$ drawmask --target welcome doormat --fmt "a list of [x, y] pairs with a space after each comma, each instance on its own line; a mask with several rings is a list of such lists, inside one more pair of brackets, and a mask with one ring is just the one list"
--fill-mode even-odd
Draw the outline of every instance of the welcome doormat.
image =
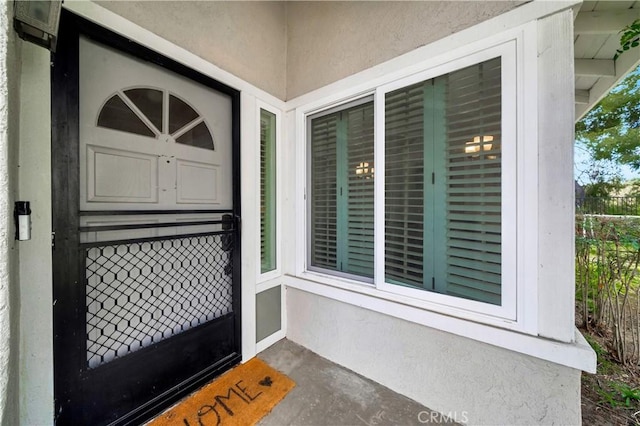
[[232, 426], [254, 425], [262, 418], [295, 387], [295, 382], [285, 375], [275, 370], [258, 358], [254, 358], [246, 363], [236, 367], [205, 386], [150, 422], [148, 426], [207, 426], [211, 425]]

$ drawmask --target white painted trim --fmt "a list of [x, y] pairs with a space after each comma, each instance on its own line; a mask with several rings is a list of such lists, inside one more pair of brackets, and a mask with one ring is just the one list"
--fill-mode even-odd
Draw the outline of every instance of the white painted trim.
[[257, 283], [256, 288], [256, 294], [257, 294], [270, 289], [278, 286], [281, 285], [282, 281], [282, 276], [281, 276], [274, 278], [264, 281]]
[[631, 24], [634, 20], [640, 17], [640, 11], [637, 9], [628, 9], [606, 10], [586, 12], [587, 11], [579, 12], [574, 22], [574, 34], [606, 34], [618, 34], [624, 26]]
[[538, 294], [539, 312], [537, 334], [568, 343], [576, 337], [573, 331], [575, 320], [575, 232], [574, 228], [575, 216], [573, 173], [574, 118], [573, 114], [575, 85], [573, 51], [572, 12], [567, 10], [537, 21], [538, 31], [537, 63], [538, 79], [538, 110], [531, 113], [538, 119], [538, 157], [529, 161], [537, 161], [539, 170], [536, 193], [538, 205]]
[[[281, 152], [283, 146], [282, 114], [281, 110], [259, 99], [256, 99], [256, 140], [258, 167], [260, 167], [260, 111], [264, 110], [275, 115], [276, 119], [275, 146], [275, 175], [276, 198], [275, 202], [276, 206], [276, 221], [275, 225], [276, 231], [275, 240], [276, 238], [275, 251], [276, 266], [274, 270], [265, 273], [261, 273], [261, 256], [260, 239], [258, 239], [257, 250], [257, 282], [259, 283], [277, 278], [282, 276], [282, 214], [283, 210], [282, 201], [282, 192], [283, 188], [282, 183], [282, 156]], [[258, 214], [256, 215], [258, 232], [260, 232], [260, 215], [259, 211], [260, 201], [260, 173], [257, 173], [255, 185], [257, 198]]]
[[385, 236], [384, 232], [385, 222], [385, 197], [380, 195], [385, 194], [386, 167], [385, 144], [385, 93], [379, 88], [377, 88], [374, 97], [374, 163], [376, 170], [374, 182], [374, 286], [377, 288], [383, 288], [385, 281]]
[[296, 177], [295, 182], [295, 209], [294, 213], [296, 218], [295, 251], [295, 271], [296, 275], [302, 274], [306, 267], [307, 228], [306, 223], [307, 216], [306, 211], [307, 200], [306, 187], [307, 144], [303, 142], [306, 140], [306, 122], [305, 113], [300, 110], [295, 110], [295, 116], [291, 116], [290, 125], [294, 130], [289, 134], [295, 134], [294, 145], [296, 157], [295, 162]]
[[300, 168], [293, 166], [304, 153], [296, 145], [299, 130], [295, 126], [295, 114], [291, 112], [283, 113], [283, 130], [285, 134], [282, 142], [282, 161], [288, 165], [285, 171], [283, 168], [283, 180], [282, 184], [283, 196], [283, 209], [281, 213], [285, 227], [282, 234], [283, 241], [282, 252], [283, 256], [282, 263], [282, 273], [295, 274], [302, 257], [304, 257], [304, 253], [300, 253], [296, 246], [296, 234], [304, 231], [304, 223], [299, 215], [294, 213], [304, 206], [304, 185], [299, 176]]
[[575, 90], [575, 103], [578, 104], [588, 104], [589, 102], [589, 90], [583, 90], [585, 89], [579, 89]]
[[504, 50], [502, 54], [502, 81], [501, 124], [502, 133], [501, 138], [501, 254], [501, 293], [501, 309], [495, 313], [505, 318], [512, 319], [518, 324], [518, 329], [522, 330], [522, 319], [519, 315], [522, 311], [517, 295], [519, 288], [523, 285], [518, 279], [518, 273], [525, 260], [517, 249], [521, 231], [518, 221], [521, 211], [518, 204], [518, 194], [524, 192], [522, 188], [522, 181], [518, 178], [520, 153], [524, 144], [522, 136], [517, 130], [523, 126], [517, 112], [522, 109], [523, 92], [517, 90], [522, 88], [518, 72], [518, 55], [522, 50], [524, 34], [520, 34], [516, 39], [501, 46]]
[[257, 352], [258, 354], [286, 337], [285, 333], [281, 328], [281, 330], [271, 335], [260, 341], [256, 344]]
[[[282, 313], [281, 319], [282, 323], [281, 324], [281, 330], [284, 334], [285, 338], [288, 331], [288, 315], [287, 296], [288, 298], [287, 292], [287, 288], [283, 281], [281, 287], [281, 315]], [[280, 280], [282, 282], [282, 276]]]
[[[265, 274], [258, 273], [257, 282], [258, 284], [270, 281], [276, 279], [280, 278], [282, 275], [280, 268], [278, 268], [271, 271], [264, 273]], [[261, 267], [261, 263], [260, 262], [256, 262], [257, 268], [260, 272]], [[258, 229], [258, 234], [259, 232], [259, 227]], [[260, 260], [260, 258], [257, 259]]]
[[518, 235], [517, 250], [518, 254], [517, 278], [519, 285], [517, 292], [517, 313], [522, 331], [535, 335], [538, 330], [538, 317], [540, 310], [538, 294], [538, 244], [539, 234], [538, 197], [526, 196], [538, 192], [538, 162], [531, 159], [538, 159], [538, 73], [537, 58], [538, 26], [536, 21], [532, 21], [523, 27], [527, 36], [523, 38], [522, 43], [518, 50], [518, 72], [517, 91], [519, 95], [517, 117], [518, 150], [517, 161], [518, 198], [517, 203], [518, 216], [517, 223]]
[[313, 119], [361, 105], [372, 101], [374, 93], [373, 91], [365, 91], [367, 92], [360, 93], [354, 96], [350, 96], [328, 105], [322, 105], [312, 111], [305, 108], [305, 114], [307, 118], [311, 118]]
[[574, 68], [575, 66], [575, 76], [599, 77], [604, 76], [615, 77], [615, 60], [593, 59], [575, 59]]
[[[250, 255], [241, 254], [242, 258], [241, 275], [242, 279], [241, 286], [241, 336], [242, 358], [244, 362], [254, 357], [256, 352], [256, 263], [260, 263], [256, 257], [254, 247], [259, 246], [259, 226], [256, 228], [256, 221], [259, 225], [258, 209], [254, 191], [241, 191], [241, 213], [242, 217], [240, 227], [242, 250]], [[259, 165], [259, 154], [256, 156], [256, 128], [255, 124], [256, 118], [255, 97], [246, 92], [241, 92], [240, 99], [241, 104], [240, 117], [241, 146], [240, 151], [241, 188], [247, 181], [250, 187], [254, 185], [259, 177], [256, 169]]]
[[473, 322], [445, 315], [406, 305], [382, 298], [356, 292], [341, 288], [332, 288], [324, 284], [290, 276], [285, 276], [284, 281], [286, 286], [313, 294], [353, 305], [460, 336], [535, 357], [562, 365], [595, 374], [596, 366], [596, 357], [594, 352], [579, 332], [575, 329], [575, 343], [564, 343]]
[[63, 7], [72, 12], [99, 25], [153, 50], [238, 90], [252, 94], [279, 109], [284, 110], [285, 102], [211, 63], [189, 51], [114, 13], [93, 2], [85, 0], [72, 0], [64, 2]]

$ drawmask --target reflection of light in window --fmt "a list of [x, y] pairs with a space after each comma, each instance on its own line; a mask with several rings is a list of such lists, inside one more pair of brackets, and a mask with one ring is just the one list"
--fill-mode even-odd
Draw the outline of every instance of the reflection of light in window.
[[356, 167], [355, 172], [358, 177], [367, 179], [371, 179], [374, 173], [374, 168], [369, 166], [371, 165], [367, 162], [362, 162], [357, 166]]
[[491, 135], [487, 135], [485, 136], [475, 136], [472, 141], [466, 142], [464, 150], [468, 154], [472, 154], [480, 152], [482, 146], [482, 151], [490, 151], [493, 147], [493, 143], [494, 137]]

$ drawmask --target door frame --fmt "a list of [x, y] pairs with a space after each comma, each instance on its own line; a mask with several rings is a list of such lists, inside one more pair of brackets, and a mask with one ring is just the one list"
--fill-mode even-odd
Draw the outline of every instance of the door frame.
[[[75, 312], [71, 302], [78, 299], [84, 272], [79, 266], [79, 148], [79, 37], [82, 35], [117, 50], [181, 75], [229, 96], [232, 103], [232, 185], [233, 213], [238, 227], [241, 210], [240, 183], [240, 92], [235, 89], [148, 48], [63, 9], [61, 17], [57, 52], [51, 55], [52, 65], [51, 78], [52, 216], [53, 246], [52, 250], [53, 268], [53, 338], [55, 422], [68, 423], [66, 406], [73, 383], [74, 367], [83, 362], [79, 357], [82, 350], [68, 350], [77, 344], [77, 324], [79, 316], [84, 318], [84, 312]], [[241, 237], [239, 229], [235, 234], [233, 257], [233, 311], [235, 315], [234, 341], [235, 353], [214, 369], [208, 370], [173, 388], [149, 402], [131, 411], [117, 421], [122, 424], [136, 423], [151, 416], [200, 386], [231, 366], [237, 364], [242, 359], [241, 298]]]

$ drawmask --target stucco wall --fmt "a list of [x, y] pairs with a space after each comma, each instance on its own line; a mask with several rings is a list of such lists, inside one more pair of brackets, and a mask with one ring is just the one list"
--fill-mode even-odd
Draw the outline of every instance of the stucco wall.
[[281, 2], [250, 2], [190, 1], [98, 1], [101, 6], [192, 52], [208, 61], [281, 99], [285, 99], [286, 27], [285, 3]]
[[19, 342], [20, 334], [20, 307], [19, 242], [14, 239], [15, 229], [12, 218], [14, 200], [18, 200], [19, 166], [19, 138], [20, 134], [18, 125], [20, 112], [20, 98], [21, 48], [23, 41], [18, 38], [15, 32], [10, 31], [10, 51], [8, 55], [9, 103], [9, 171], [10, 198], [9, 203], [9, 225], [8, 239], [10, 250], [10, 261], [11, 339], [11, 356], [8, 387], [9, 385], [8, 401], [6, 415], [6, 425], [13, 425], [18, 424], [19, 414], [19, 392], [20, 388], [18, 367], [20, 358]]
[[21, 383], [20, 394], [20, 424], [31, 425], [50, 424], [53, 418], [54, 407], [53, 398], [53, 341], [52, 320], [53, 316], [51, 242], [51, 157], [50, 54], [46, 49], [24, 41], [21, 52], [22, 64], [20, 92], [21, 102], [20, 108], [19, 199], [30, 201], [32, 212], [32, 240], [20, 242], [20, 287], [21, 297], [20, 322], [23, 330], [20, 336], [20, 356], [19, 371]]
[[478, 342], [294, 289], [287, 288], [288, 327], [287, 338], [333, 361], [382, 384], [460, 422], [472, 424], [581, 424], [580, 394], [580, 371]]
[[510, 10], [522, 2], [508, 1], [432, 1], [404, 2], [287, 2], [287, 99], [293, 98], [380, 63]]
[[7, 66], [9, 17], [7, 2], [0, 4], [0, 221], [2, 225], [0, 229], [0, 419], [5, 425], [7, 404], [8, 375], [11, 370], [10, 358], [11, 352], [10, 305], [8, 250], [7, 222], [8, 208], [8, 142], [9, 136], [8, 132], [9, 114], [8, 83]]
[[99, 5], [165, 38], [281, 99], [290, 99], [382, 62], [512, 9], [523, 1], [450, 2], [446, 1], [388, 2], [212, 2], [97, 1]]
[[18, 393], [19, 387], [17, 366], [19, 358], [18, 342], [19, 330], [19, 304], [17, 263], [18, 257], [17, 245], [13, 237], [12, 207], [17, 187], [17, 162], [19, 129], [17, 125], [19, 114], [19, 78], [20, 62], [19, 47], [20, 43], [12, 29], [11, 22], [13, 2], [3, 2], [0, 6], [0, 177], [0, 275], [0, 424], [7, 425], [18, 424]]

